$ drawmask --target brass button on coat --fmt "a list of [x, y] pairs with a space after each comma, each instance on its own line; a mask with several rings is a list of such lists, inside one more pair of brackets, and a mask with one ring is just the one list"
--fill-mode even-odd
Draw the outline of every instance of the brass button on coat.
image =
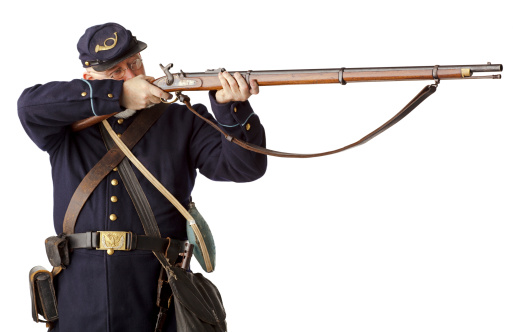
[[82, 91], [81, 96], [83, 96], [83, 97], [87, 95], [87, 92], [83, 92]]
[[116, 214], [111, 214], [109, 217], [110, 220], [112, 221], [116, 221], [117, 219], [117, 218]]
[[248, 123], [247, 125], [246, 123], [246, 130], [249, 131], [251, 127], [252, 126]]
[[113, 98], [113, 94], [109, 93], [107, 96], [110, 98]]
[[118, 124], [121, 124], [125, 121], [123, 120], [125, 119], [121, 118], [117, 120]]
[[117, 170], [118, 172], [118, 168], [116, 167], [112, 170], [116, 172]]
[[111, 196], [110, 200], [114, 203], [118, 201], [118, 200], [117, 196]]
[[117, 179], [113, 179], [111, 182], [111, 185], [115, 186], [118, 185], [118, 180]]
[[233, 109], [236, 114], [237, 111], [237, 107], [233, 107], [235, 108]]
[[118, 134], [117, 132], [117, 136], [120, 137], [123, 135], [119, 133]]

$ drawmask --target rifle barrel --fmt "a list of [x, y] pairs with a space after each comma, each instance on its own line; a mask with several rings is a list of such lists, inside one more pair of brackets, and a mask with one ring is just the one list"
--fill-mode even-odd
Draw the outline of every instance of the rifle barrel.
[[[293, 70], [239, 71], [245, 77], [247, 81], [256, 80], [260, 86], [269, 86], [303, 84], [320, 84], [366, 82], [389, 81], [422, 80], [433, 80], [437, 78], [441, 80], [472, 78], [487, 78], [494, 79], [501, 78], [501, 75], [473, 76], [474, 73], [501, 72], [504, 67], [500, 64], [493, 65], [489, 63], [484, 65], [429, 66], [397, 67], [342, 68], [322, 69], [307, 69]], [[171, 74], [157, 79], [154, 84], [168, 92], [179, 91], [193, 91], [221, 89], [218, 77], [219, 70], [209, 70], [205, 72], [181, 73]], [[237, 71], [230, 71], [233, 76]]]

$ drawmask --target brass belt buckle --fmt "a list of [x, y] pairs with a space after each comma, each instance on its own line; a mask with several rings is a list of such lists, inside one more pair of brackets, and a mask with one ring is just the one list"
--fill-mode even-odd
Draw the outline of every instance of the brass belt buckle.
[[113, 255], [115, 250], [125, 251], [129, 251], [132, 238], [132, 232], [114, 231], [99, 231], [99, 246], [96, 250], [107, 250], [107, 255]]

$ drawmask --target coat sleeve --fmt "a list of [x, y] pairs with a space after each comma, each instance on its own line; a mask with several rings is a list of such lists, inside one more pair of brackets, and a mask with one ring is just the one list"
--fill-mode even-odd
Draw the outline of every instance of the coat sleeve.
[[88, 81], [81, 79], [68, 82], [51, 82], [43, 85], [39, 84], [24, 90], [18, 101], [18, 114], [23, 127], [29, 136], [41, 150], [50, 151], [57, 148], [62, 141], [62, 136], [70, 130], [70, 126], [73, 122], [97, 115], [105, 115], [122, 111], [119, 102], [119, 98], [122, 91], [123, 81], [107, 80]]
[[[223, 181], [246, 182], [258, 179], [265, 173], [267, 166], [267, 156], [246, 150], [239, 146], [226, 140], [223, 135], [218, 132], [199, 118], [194, 124], [194, 129], [190, 145], [194, 163], [201, 173], [212, 180]], [[215, 91], [210, 91], [210, 98], [212, 110], [215, 115], [216, 120], [211, 116], [203, 105], [194, 105], [195, 109], [204, 116], [215, 121], [223, 130], [231, 136], [260, 146], [265, 147], [265, 132], [258, 116], [254, 112], [249, 102], [229, 102], [225, 104], [219, 104], [215, 99]]]

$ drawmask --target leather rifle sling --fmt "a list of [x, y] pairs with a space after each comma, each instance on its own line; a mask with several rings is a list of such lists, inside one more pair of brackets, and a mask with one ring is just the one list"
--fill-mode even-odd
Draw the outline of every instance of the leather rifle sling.
[[254, 144], [243, 141], [229, 135], [217, 125], [194, 110], [189, 101], [188, 97], [184, 95], [180, 95], [181, 101], [186, 105], [188, 109], [222, 134], [227, 140], [236, 144], [246, 149], [257, 153], [279, 157], [292, 158], [309, 158], [329, 155], [337, 153], [365, 143], [383, 132], [401, 120], [426, 99], [436, 91], [437, 84], [432, 84], [425, 87], [401, 110], [389, 120], [359, 140], [355, 142], [338, 149], [321, 153], [307, 154], [288, 153], [267, 149]]
[[[94, 190], [107, 175], [124, 159], [125, 155], [118, 147], [112, 147], [101, 159], [85, 176], [75, 191], [68, 206], [64, 219], [63, 226], [63, 233], [73, 235], [78, 216], [84, 205]], [[121, 138], [131, 149], [139, 141], [148, 130], [157, 120], [166, 109], [166, 105], [159, 104], [151, 108], [144, 110], [139, 113], [134, 121], [122, 135]]]

